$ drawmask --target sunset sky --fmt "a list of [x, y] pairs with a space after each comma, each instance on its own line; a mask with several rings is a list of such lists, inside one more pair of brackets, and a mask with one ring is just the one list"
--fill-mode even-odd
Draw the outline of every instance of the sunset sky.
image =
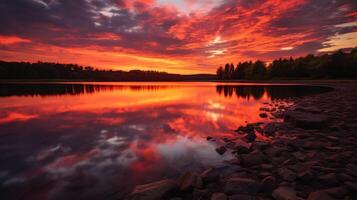
[[301, 56], [311, 53], [317, 54], [343, 48], [357, 47], [357, 1], [353, 0], [0, 0], [0, 60], [11, 61], [44, 61], [88, 65], [103, 69], [126, 70], [136, 69], [155, 70], [186, 74], [197, 73], [214, 73], [218, 66], [225, 63], [261, 59], [268, 62], [277, 57]]

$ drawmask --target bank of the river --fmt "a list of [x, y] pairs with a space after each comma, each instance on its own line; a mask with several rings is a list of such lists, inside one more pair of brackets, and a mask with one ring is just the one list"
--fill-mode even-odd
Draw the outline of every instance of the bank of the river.
[[212, 142], [223, 141], [224, 145], [216, 149], [218, 154], [231, 153], [235, 154], [236, 158], [227, 163], [226, 167], [212, 168], [202, 172], [186, 172], [176, 180], [163, 180], [153, 183], [137, 186], [126, 199], [145, 200], [163, 199], [180, 200], [190, 199], [235, 200], [262, 199], [291, 200], [297, 199], [320, 200], [341, 199], [348, 200], [357, 199], [357, 140], [356, 136], [357, 126], [357, 83], [352, 81], [333, 82], [333, 81], [320, 82], [316, 81], [308, 84], [330, 86], [336, 90], [329, 92], [297, 99], [289, 99], [294, 104], [283, 104], [277, 101], [266, 105], [261, 109], [261, 117], [269, 117], [281, 119], [280, 122], [274, 122], [266, 124], [250, 124], [238, 128], [236, 138], [206, 138]]

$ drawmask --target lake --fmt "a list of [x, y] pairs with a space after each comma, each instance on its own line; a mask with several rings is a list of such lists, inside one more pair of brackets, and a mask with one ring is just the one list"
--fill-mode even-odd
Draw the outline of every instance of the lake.
[[325, 92], [326, 88], [314, 86], [265, 84], [196, 82], [190, 83], [171, 82], [169, 83], [28, 83], [24, 84], [14, 83], [0, 83], [0, 199], [119, 199], [129, 192], [135, 185], [147, 183], [165, 178], [174, 178], [188, 170], [195, 170], [199, 171], [211, 166], [220, 166], [233, 157], [228, 153], [221, 156], [215, 150], [218, 144], [207, 141], [206, 137], [232, 137], [237, 127], [249, 123], [275, 121], [273, 117], [263, 118], [259, 116], [261, 108], [275, 102], [282, 104], [290, 104], [289, 99]]

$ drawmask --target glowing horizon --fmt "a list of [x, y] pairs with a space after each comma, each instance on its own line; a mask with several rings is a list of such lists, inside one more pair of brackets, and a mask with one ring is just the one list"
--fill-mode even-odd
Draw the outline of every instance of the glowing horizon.
[[48, 62], [71, 63], [103, 69], [123, 70], [127, 71], [135, 69], [164, 71], [171, 73], [189, 74], [202, 73], [214, 73], [217, 67], [225, 63], [259, 59], [269, 62], [273, 59], [281, 57], [295, 57], [333, 51], [342, 48], [352, 48], [357, 46], [357, 5], [351, 1], [345, 0], [333, 1], [293, 0], [286, 1], [280, 0], [263, 1], [257, 0], [181, 0], [80, 0], [76, 1], [60, 0], [5, 0], [0, 3], [0, 24], [2, 28], [0, 32], [0, 60], [11, 61]]

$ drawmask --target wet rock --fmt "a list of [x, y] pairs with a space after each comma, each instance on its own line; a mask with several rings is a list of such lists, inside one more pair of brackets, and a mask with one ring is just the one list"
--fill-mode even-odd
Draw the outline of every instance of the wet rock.
[[152, 183], [141, 185], [136, 186], [131, 194], [130, 194], [128, 199], [133, 200], [154, 200], [161, 199], [165, 197], [178, 188], [178, 183], [172, 180], [166, 179], [164, 180], [163, 180]]
[[264, 127], [263, 132], [265, 135], [270, 136], [274, 135], [274, 132], [275, 134], [277, 128], [276, 127], [275, 123], [269, 123]]
[[249, 124], [245, 126], [241, 126], [235, 131], [238, 132], [244, 132], [245, 133], [254, 132], [254, 125], [253, 124]]
[[357, 166], [353, 164], [347, 164], [346, 167], [347, 170], [345, 171], [350, 175], [356, 177], [357, 177]]
[[192, 189], [196, 184], [198, 176], [195, 174], [191, 172], [187, 172], [185, 173], [180, 177], [178, 181], [180, 190], [184, 190], [183, 191]]
[[243, 165], [247, 167], [251, 166], [258, 165], [265, 163], [267, 159], [265, 155], [260, 151], [258, 150], [254, 150], [254, 151], [248, 154], [241, 155], [241, 160]]
[[323, 185], [330, 186], [338, 185], [339, 183], [337, 179], [337, 177], [335, 173], [329, 173], [318, 177], [318, 179]]
[[337, 172], [337, 169], [333, 168], [318, 166], [312, 166], [312, 169], [322, 172], [329, 173], [333, 173]]
[[334, 200], [334, 198], [333, 198], [326, 193], [327, 192], [320, 191], [317, 191], [310, 193], [307, 199], [308, 200]]
[[246, 178], [241, 178], [235, 177], [227, 180], [226, 184], [225, 182], [224, 191], [225, 193], [231, 195], [237, 194], [241, 194], [256, 195], [259, 191], [261, 187], [261, 184], [258, 182], [254, 180]]
[[269, 116], [265, 113], [261, 113], [258, 115], [262, 118], [267, 118]]
[[246, 141], [250, 143], [255, 141], [256, 138], [256, 134], [254, 133], [247, 133], [247, 134], [244, 138]]
[[289, 122], [294, 124], [298, 127], [305, 129], [311, 129], [322, 128], [325, 126], [326, 126], [328, 120], [327, 116], [320, 114], [316, 114], [303, 112], [297, 111], [288, 111], [290, 112], [286, 112], [284, 116], [284, 121]]
[[194, 189], [192, 196], [193, 196], [193, 199], [198, 199], [196, 200], [203, 199], [210, 199], [211, 193], [209, 190], [203, 189]]
[[339, 186], [341, 187], [337, 187], [326, 189], [325, 189], [322, 191], [333, 197], [341, 199], [345, 197], [346, 196], [348, 192], [346, 188], [347, 187], [345, 187]]
[[352, 181], [357, 180], [357, 179], [356, 179], [353, 177], [347, 174], [343, 173], [337, 175], [338, 180], [343, 181], [341, 182], [348, 181]]
[[234, 150], [236, 149], [237, 145], [236, 143], [231, 141], [232, 142], [226, 142], [228, 143], [224, 146], [229, 149]]
[[224, 139], [223, 137], [224, 142], [228, 143], [231, 142], [231, 139], [225, 137]]
[[247, 195], [231, 195], [233, 196], [229, 196], [228, 200], [255, 200], [257, 199], [253, 196]]
[[261, 186], [262, 184], [262, 190], [266, 192], [270, 192], [274, 190], [277, 187], [276, 178], [272, 176], [269, 176], [265, 177], [262, 181]]
[[273, 157], [278, 156], [283, 152], [288, 150], [284, 148], [276, 147], [272, 146], [272, 147], [265, 149], [264, 151], [268, 156]]
[[210, 168], [206, 170], [199, 176], [201, 177], [204, 184], [211, 183], [209, 182], [214, 182], [219, 180], [219, 176], [220, 176], [219, 170], [218, 170], [214, 168]]
[[209, 136], [205, 139], [207, 139], [207, 141], [213, 140], [213, 137]]
[[222, 155], [227, 151], [226, 147], [222, 146], [218, 148], [216, 148], [216, 152], [221, 155]]
[[227, 200], [227, 196], [223, 193], [213, 193], [211, 197], [211, 200]]
[[293, 181], [296, 179], [296, 173], [286, 168], [280, 168], [279, 170], [278, 168], [278, 173], [281, 178], [286, 181], [292, 182]]
[[293, 188], [282, 186], [279, 187], [273, 191], [272, 195], [274, 199], [279, 200], [297, 200], [296, 192]]
[[254, 141], [256, 142], [252, 143], [252, 147], [251, 148], [255, 150], [257, 149], [259, 150], [263, 150], [269, 147], [271, 145], [267, 142], [259, 141]]
[[274, 168], [274, 165], [270, 164], [261, 164], [260, 167], [261, 169], [266, 170], [270, 170]]
[[204, 188], [212, 192], [217, 192], [219, 191], [221, 186], [220, 186], [219, 182], [212, 182], [207, 184], [206, 184]]
[[236, 147], [234, 152], [238, 154], [247, 154], [251, 152], [251, 149], [248, 148], [244, 146], [239, 145], [237, 146]]
[[346, 185], [348, 189], [355, 191], [357, 191], [357, 182], [347, 181], [346, 180], [345, 185]]
[[315, 177], [315, 176], [314, 172], [310, 169], [307, 169], [303, 171], [298, 173], [297, 175], [298, 179], [304, 182], [308, 182], [314, 179]]
[[303, 153], [299, 152], [295, 152], [293, 153], [292, 153], [294, 157], [301, 161], [303, 161], [307, 158], [306, 157]]
[[203, 187], [203, 181], [201, 176], [197, 176], [197, 177], [194, 187], [200, 189], [204, 188]]

